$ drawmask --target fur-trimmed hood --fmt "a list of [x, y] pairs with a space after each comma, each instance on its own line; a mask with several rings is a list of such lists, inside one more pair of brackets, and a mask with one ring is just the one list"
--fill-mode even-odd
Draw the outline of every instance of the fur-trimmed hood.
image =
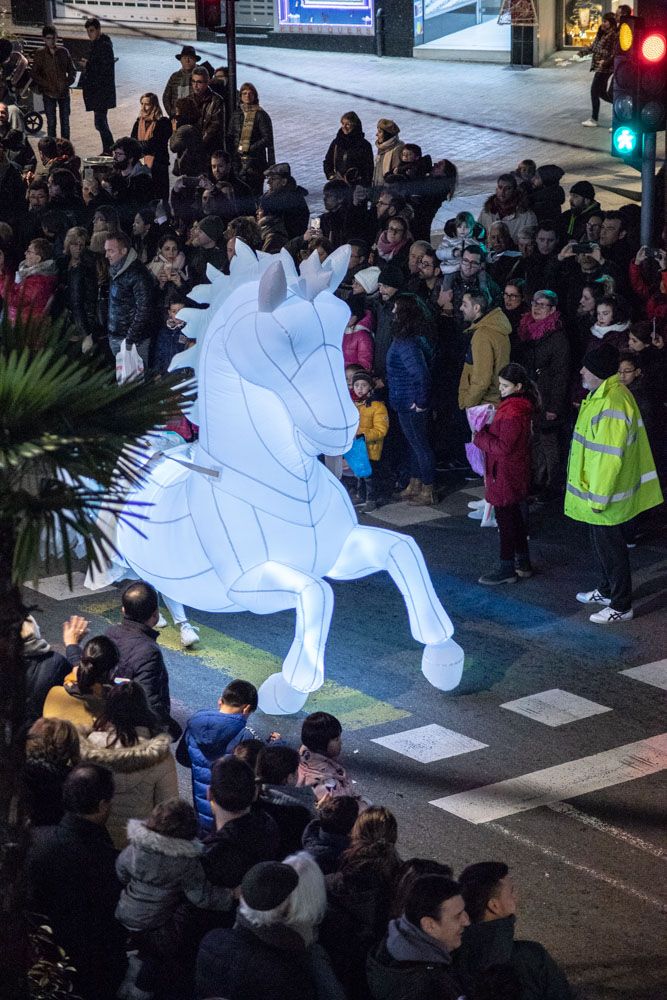
[[134, 746], [124, 747], [118, 743], [107, 746], [109, 732], [93, 731], [90, 727], [80, 727], [80, 736], [81, 759], [107, 767], [115, 772], [132, 772], [144, 769], [159, 763], [170, 755], [170, 737], [166, 732], [151, 737], [146, 730], [138, 730], [139, 740]]
[[138, 849], [169, 857], [190, 857], [199, 858], [204, 852], [204, 845], [199, 839], [189, 840], [167, 836], [147, 828], [142, 820], [130, 819], [127, 826], [128, 841]]

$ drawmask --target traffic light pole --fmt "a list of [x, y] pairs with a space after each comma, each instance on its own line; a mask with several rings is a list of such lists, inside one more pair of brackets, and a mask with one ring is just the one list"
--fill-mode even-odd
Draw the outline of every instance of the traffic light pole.
[[642, 194], [640, 224], [640, 246], [651, 246], [653, 235], [655, 204], [655, 177], [656, 155], [656, 132], [645, 132], [643, 136], [641, 172], [641, 182]]
[[235, 0], [225, 0], [225, 15], [228, 80], [227, 87], [227, 118], [229, 122], [236, 108], [237, 94], [237, 70], [236, 49]]

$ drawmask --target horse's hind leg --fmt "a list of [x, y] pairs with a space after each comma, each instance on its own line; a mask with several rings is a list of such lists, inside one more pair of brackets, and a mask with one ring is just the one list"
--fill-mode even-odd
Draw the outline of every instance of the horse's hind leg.
[[422, 661], [422, 669], [429, 682], [443, 690], [450, 690], [460, 683], [463, 666], [463, 652], [451, 637], [454, 631], [452, 623], [435, 593], [421, 550], [410, 536], [379, 528], [355, 526], [349, 534], [335, 564], [326, 575], [335, 580], [353, 580], [384, 569], [389, 573], [403, 596], [408, 612], [411, 632], [414, 638], [425, 645]]
[[331, 587], [322, 579], [280, 563], [268, 561], [249, 570], [236, 580], [229, 590], [229, 597], [239, 606], [255, 613], [264, 614], [295, 608], [296, 612], [295, 636], [280, 673], [273, 674], [262, 684], [259, 693], [259, 706], [266, 714], [291, 714], [303, 707], [309, 693], [320, 688], [324, 679], [324, 652], [333, 609], [333, 593]]

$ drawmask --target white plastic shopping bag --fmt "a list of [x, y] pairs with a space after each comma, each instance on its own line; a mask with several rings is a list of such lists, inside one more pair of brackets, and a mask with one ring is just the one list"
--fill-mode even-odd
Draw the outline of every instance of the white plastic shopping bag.
[[128, 347], [125, 338], [121, 344], [119, 352], [116, 356], [116, 381], [120, 385], [130, 381], [136, 381], [142, 378], [144, 374], [144, 365], [135, 343]]

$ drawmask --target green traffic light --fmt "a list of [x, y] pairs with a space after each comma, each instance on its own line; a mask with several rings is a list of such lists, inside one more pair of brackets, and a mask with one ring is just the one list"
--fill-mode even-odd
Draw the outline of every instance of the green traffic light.
[[616, 152], [623, 155], [630, 155], [635, 152], [638, 144], [638, 134], [631, 128], [626, 126], [617, 128], [613, 135], [613, 144]]

